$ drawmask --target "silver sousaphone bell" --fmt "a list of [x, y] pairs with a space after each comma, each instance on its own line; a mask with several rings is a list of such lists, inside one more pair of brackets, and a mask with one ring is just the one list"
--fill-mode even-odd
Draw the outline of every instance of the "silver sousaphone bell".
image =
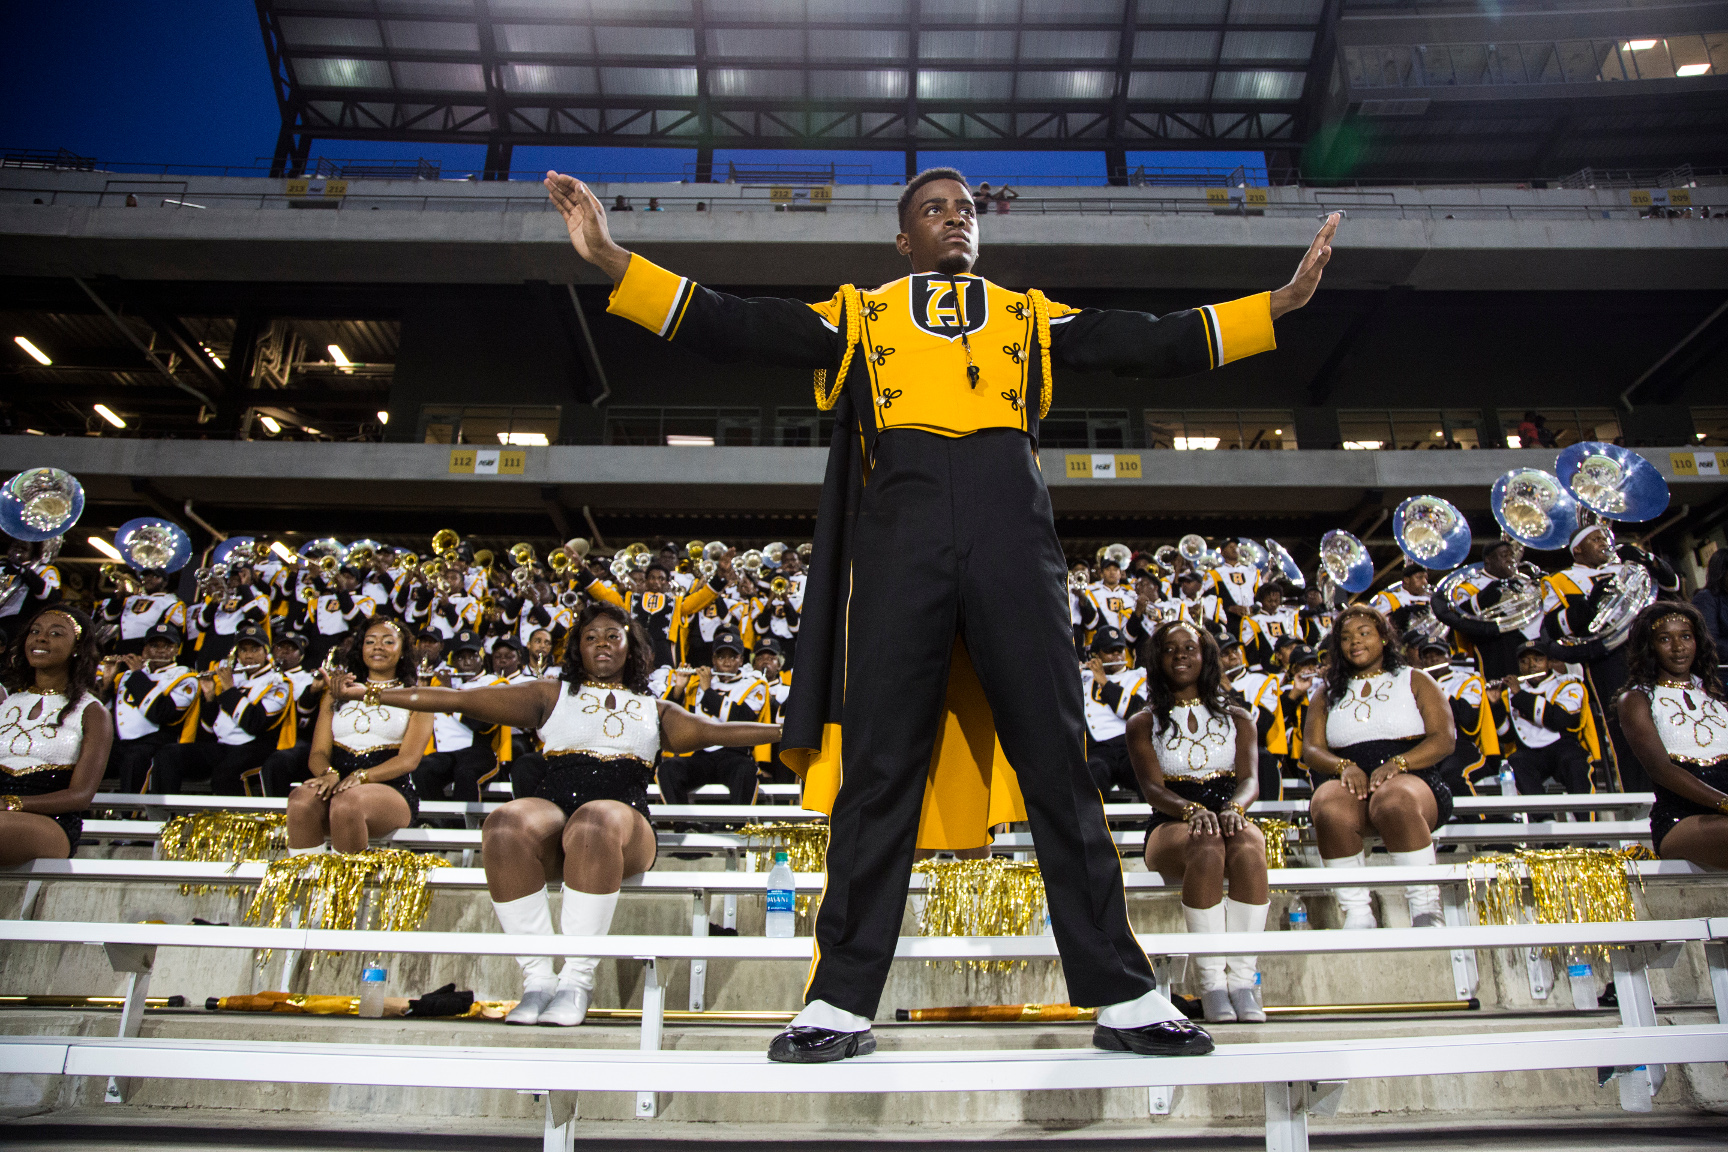
[[1492, 487], [1490, 504], [1494, 518], [1508, 537], [1527, 548], [1538, 550], [1553, 550], [1567, 547], [1571, 536], [1578, 526], [1578, 502], [1553, 473], [1527, 467], [1510, 470], [1497, 479]]
[[71, 474], [57, 468], [41, 467], [20, 472], [0, 487], [0, 528], [8, 535], [21, 541], [40, 542], [61, 536], [76, 523], [83, 511], [85, 499], [81, 484]]
[[170, 574], [185, 566], [191, 555], [191, 541], [186, 531], [170, 521], [153, 517], [130, 519], [115, 534], [114, 545], [127, 565], [136, 571], [159, 571]]
[[1365, 545], [1353, 534], [1344, 530], [1336, 529], [1327, 532], [1321, 540], [1320, 559], [1323, 568], [1334, 584], [1353, 595], [1366, 590], [1373, 580], [1374, 570], [1371, 557]]
[[1267, 575], [1281, 575], [1284, 580], [1299, 590], [1306, 588], [1306, 579], [1300, 568], [1285, 547], [1274, 539], [1268, 538], [1265, 542]]
[[1176, 547], [1179, 555], [1186, 560], [1197, 570], [1208, 570], [1218, 567], [1222, 561], [1219, 556], [1208, 548], [1205, 538], [1195, 533], [1185, 535], [1179, 539]]
[[1398, 505], [1393, 515], [1393, 535], [1404, 555], [1412, 562], [1431, 570], [1451, 569], [1464, 560], [1471, 548], [1471, 529], [1465, 517], [1454, 505], [1442, 498], [1430, 495], [1409, 497]]
[[1592, 441], [1574, 444], [1563, 450], [1556, 461], [1556, 474], [1560, 482], [1585, 506], [1608, 519], [1624, 522], [1639, 522], [1653, 519], [1666, 509], [1670, 500], [1668, 485], [1657, 469], [1638, 453], [1613, 444]]

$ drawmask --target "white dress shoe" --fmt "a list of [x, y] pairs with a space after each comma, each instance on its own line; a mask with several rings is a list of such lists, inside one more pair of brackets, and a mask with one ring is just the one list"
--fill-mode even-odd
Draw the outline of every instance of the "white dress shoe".
[[540, 1011], [537, 1022], [542, 1025], [573, 1026], [583, 1024], [592, 994], [590, 990], [578, 987], [567, 987], [561, 986], [552, 997], [549, 1004]]
[[1343, 930], [1365, 930], [1378, 928], [1378, 924], [1371, 907], [1347, 909], [1344, 917], [1342, 926]]
[[543, 1011], [553, 999], [553, 992], [549, 990], [525, 990], [517, 1005], [505, 1016], [505, 1023], [515, 1025], [535, 1025], [541, 1021]]
[[1246, 987], [1230, 990], [1229, 996], [1237, 1021], [1247, 1023], [1265, 1023], [1267, 1019], [1265, 1011], [1257, 999], [1253, 988]]
[[1222, 988], [1201, 991], [1201, 998], [1205, 1022], [1212, 1023], [1235, 1022], [1238, 1018], [1238, 1013], [1227, 990]]

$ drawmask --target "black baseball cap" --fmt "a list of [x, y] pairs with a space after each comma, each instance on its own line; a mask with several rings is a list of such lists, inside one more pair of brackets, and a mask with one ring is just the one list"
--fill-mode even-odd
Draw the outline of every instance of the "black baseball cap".
[[1293, 669], [1305, 664], [1318, 664], [1318, 655], [1314, 649], [1304, 644], [1297, 644], [1290, 652], [1287, 657], [1286, 663], [1289, 668]]
[[1127, 644], [1122, 632], [1115, 627], [1107, 625], [1095, 631], [1091, 649], [1094, 654], [1110, 651], [1126, 649]]
[[472, 630], [465, 629], [456, 633], [451, 642], [450, 651], [455, 652], [460, 652], [468, 650], [478, 651], [483, 650], [484, 645], [482, 639]]
[[285, 630], [275, 634], [274, 643], [279, 644], [285, 643], [294, 645], [303, 653], [307, 650], [308, 644], [307, 638], [299, 632]]
[[144, 638], [145, 642], [156, 640], [167, 640], [178, 646], [184, 643], [184, 636], [180, 629], [175, 625], [165, 622], [159, 622], [149, 628]]
[[262, 626], [252, 623], [248, 623], [236, 629], [234, 642], [236, 646], [241, 643], [249, 641], [270, 648], [270, 639], [268, 634]]
[[770, 636], [759, 641], [753, 654], [768, 652], [784, 657], [784, 649], [776, 637]]
[[717, 633], [712, 645], [713, 651], [717, 653], [723, 650], [730, 650], [742, 656], [745, 650], [738, 632], [728, 630], [724, 630]]

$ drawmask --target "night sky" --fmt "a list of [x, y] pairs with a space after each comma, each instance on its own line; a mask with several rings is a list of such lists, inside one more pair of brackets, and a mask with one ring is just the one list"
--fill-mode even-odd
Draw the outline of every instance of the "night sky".
[[[5, 45], [6, 67], [0, 70], [1, 148], [64, 149], [115, 166], [165, 163], [178, 168], [267, 165], [280, 124], [255, 7], [245, 0], [45, 0], [0, 4], [0, 43]], [[643, 179], [679, 177], [695, 159], [693, 149], [517, 147], [512, 161], [519, 178], [550, 166], [592, 178], [633, 173]], [[1028, 183], [1103, 182], [1103, 153], [999, 152], [920, 152], [920, 165], [955, 164], [975, 179], [1012, 179]], [[317, 141], [312, 157], [434, 160], [449, 176], [482, 166], [483, 146]], [[716, 151], [716, 161], [801, 164], [834, 162], [855, 179], [869, 170], [886, 181], [901, 178], [905, 162], [900, 152]], [[1180, 168], [1262, 166], [1262, 153], [1129, 153], [1129, 164]]]

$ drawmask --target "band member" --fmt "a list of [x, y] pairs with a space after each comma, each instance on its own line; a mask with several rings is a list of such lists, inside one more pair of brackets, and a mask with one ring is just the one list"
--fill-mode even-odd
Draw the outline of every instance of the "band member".
[[419, 801], [411, 777], [431, 737], [432, 717], [422, 714], [412, 715], [401, 706], [379, 702], [381, 692], [416, 681], [412, 643], [405, 626], [392, 618], [371, 621], [346, 660], [346, 675], [335, 673], [346, 686], [364, 676], [352, 698], [337, 695], [334, 680], [321, 705], [310, 754], [311, 779], [290, 793], [288, 807], [288, 836], [291, 855], [321, 851], [327, 835], [333, 851], [349, 853], [365, 851], [369, 841], [409, 825], [417, 814]]
[[[500, 763], [494, 744], [497, 727], [456, 712], [439, 712], [433, 716], [433, 752], [424, 756], [411, 774], [417, 794], [423, 799], [443, 799], [448, 788], [451, 800], [480, 802], [482, 788], [499, 773]], [[474, 632], [465, 630], [454, 637], [452, 655], [453, 670], [435, 675], [429, 686], [465, 691], [505, 683], [504, 678], [485, 671], [481, 640]]]
[[1406, 563], [1401, 574], [1401, 580], [1375, 594], [1368, 604], [1386, 617], [1395, 635], [1401, 635], [1412, 627], [1415, 620], [1430, 613], [1429, 603], [1428, 570], [1414, 563]]
[[197, 677], [201, 699], [199, 726], [211, 740], [164, 745], [156, 752], [148, 791], [178, 795], [187, 779], [209, 780], [212, 795], [245, 795], [243, 775], [260, 768], [271, 753], [293, 746], [295, 724], [291, 712], [292, 689], [287, 679], [272, 667], [267, 634], [259, 624], [244, 624], [235, 636], [232, 667], [224, 663]]
[[0, 819], [0, 865], [18, 865], [37, 859], [66, 859], [74, 853], [81, 834], [83, 817], [95, 794], [108, 760], [113, 731], [107, 711], [95, 693], [98, 658], [93, 622], [82, 611], [67, 605], [55, 604], [33, 610], [9, 643], [4, 678], [8, 694], [0, 707]]
[[190, 708], [200, 692], [195, 672], [177, 662], [182, 645], [181, 630], [169, 623], [157, 623], [142, 639], [141, 651], [107, 658], [102, 664], [102, 686], [113, 685], [113, 741], [108, 773], [116, 779], [120, 793], [137, 794], [145, 790], [156, 751], [179, 740]]
[[[1279, 718], [1262, 737], [1262, 751], [1259, 757], [1260, 795], [1265, 799], [1283, 799], [1285, 770], [1289, 766], [1292, 777], [1300, 773], [1300, 735], [1305, 729], [1308, 708], [1315, 686], [1322, 681], [1318, 654], [1308, 645], [1294, 644], [1287, 649], [1283, 661], [1285, 668], [1274, 679]], [[1250, 716], [1258, 720], [1256, 713], [1251, 711]]]
[[1274, 671], [1273, 656], [1280, 639], [1289, 638], [1293, 643], [1298, 637], [1298, 621], [1296, 609], [1285, 605], [1283, 587], [1274, 581], [1266, 581], [1255, 591], [1257, 606], [1252, 613], [1238, 618], [1239, 637], [1247, 664], [1265, 671]]
[[[771, 636], [763, 639], [750, 654], [751, 666], [768, 684], [768, 723], [779, 724], [790, 693], [792, 672], [783, 668], [783, 653], [777, 640]], [[789, 784], [797, 782], [796, 774], [780, 760], [778, 744], [755, 749], [758, 777], [762, 783]], [[788, 550], [787, 556], [796, 561], [796, 554]]]
[[38, 544], [19, 540], [10, 540], [4, 560], [0, 562], [0, 638], [9, 639], [13, 634], [13, 627], [36, 609], [58, 601], [61, 596], [61, 575], [53, 561], [58, 554], [62, 538], [56, 537]]
[[1290, 750], [1291, 733], [1301, 730], [1289, 728], [1280, 699], [1282, 686], [1279, 676], [1247, 668], [1241, 644], [1234, 637], [1226, 637], [1219, 642], [1221, 666], [1227, 688], [1255, 723], [1260, 751], [1258, 758], [1262, 794], [1269, 798], [1282, 796], [1281, 761]]
[[160, 570], [144, 570], [138, 574], [142, 591], [132, 595], [117, 594], [102, 603], [101, 612], [105, 619], [118, 624], [120, 637], [115, 651], [124, 654], [138, 653], [141, 649], [146, 635], [156, 623], [168, 623], [183, 635], [187, 632], [186, 604], [175, 594], [167, 591], [168, 574]]
[[[1626, 654], [1621, 646], [1610, 651], [1603, 639], [1592, 634], [1592, 625], [1605, 597], [1613, 592], [1615, 575], [1625, 564], [1639, 564], [1649, 570], [1654, 587], [1669, 594], [1678, 590], [1678, 578], [1666, 561], [1629, 545], [1618, 552], [1610, 530], [1600, 523], [1580, 526], [1570, 541], [1574, 565], [1548, 577], [1541, 637], [1534, 642], [1553, 660], [1583, 665], [1587, 692], [1601, 708], [1617, 696], [1626, 676]], [[1626, 791], [1642, 791], [1650, 789], [1639, 759], [1627, 745], [1617, 724], [1608, 725], [1619, 788]]]
[[783, 650], [783, 663], [789, 668], [795, 655], [799, 622], [799, 614], [789, 582], [778, 592], [771, 583], [768, 597], [755, 614], [751, 624], [757, 646], [772, 637]]
[[1450, 662], [1451, 650], [1443, 641], [1424, 641], [1419, 650], [1419, 667], [1430, 674], [1446, 696], [1453, 715], [1455, 731], [1455, 750], [1439, 766], [1441, 776], [1455, 796], [1466, 791], [1475, 794], [1475, 777], [1486, 768], [1489, 756], [1498, 758], [1501, 751], [1487, 684], [1473, 668]]
[[321, 675], [305, 667], [304, 660], [308, 640], [301, 633], [283, 630], [275, 635], [273, 648], [274, 664], [288, 683], [294, 699], [296, 723], [295, 742], [291, 748], [272, 752], [265, 760], [260, 777], [264, 796], [285, 797], [293, 785], [307, 779], [310, 774], [309, 755], [325, 685]]
[[[1416, 866], [1436, 863], [1431, 833], [1450, 818], [1453, 798], [1437, 767], [1456, 747], [1452, 714], [1443, 693], [1427, 674], [1402, 664], [1386, 617], [1368, 605], [1354, 604], [1342, 610], [1329, 643], [1331, 654], [1324, 682], [1316, 687], [1308, 712], [1302, 761], [1312, 770], [1336, 776], [1316, 788], [1310, 808], [1324, 866], [1341, 869], [1366, 866], [1361, 831], [1368, 826], [1378, 833], [1396, 866]], [[1366, 886], [1336, 889], [1346, 930], [1377, 927]], [[1406, 886], [1413, 927], [1437, 926], [1443, 923], [1438, 888], [1428, 885]]]
[[1210, 570], [1211, 585], [1232, 625], [1236, 623], [1235, 618], [1251, 615], [1256, 609], [1258, 592], [1263, 578], [1259, 568], [1241, 561], [1238, 542], [1234, 539], [1224, 539], [1217, 548], [1222, 562]]
[[552, 660], [555, 644], [553, 634], [545, 628], [537, 628], [532, 630], [526, 640], [526, 645], [528, 657], [527, 670], [537, 678], [558, 679], [561, 675], [561, 667]]
[[1533, 644], [1527, 644], [1518, 654], [1519, 675], [1496, 682], [1491, 689], [1508, 712], [1517, 746], [1508, 758], [1520, 795], [1541, 794], [1544, 782], [1552, 777], [1569, 794], [1592, 793], [1589, 758], [1584, 739], [1585, 727], [1591, 723], [1584, 681], [1566, 672], [1564, 664], [1550, 660]]
[[1145, 704], [1147, 672], [1128, 666], [1126, 637], [1114, 626], [1103, 625], [1094, 634], [1091, 659], [1080, 669], [1088, 733], [1088, 768], [1102, 793], [1118, 788], [1137, 793], [1138, 784], [1134, 768], [1129, 759], [1125, 722]]
[[[1182, 884], [1184, 918], [1188, 932], [1263, 932], [1268, 909], [1266, 846], [1263, 835], [1246, 817], [1246, 808], [1257, 800], [1257, 735], [1248, 714], [1228, 699], [1214, 638], [1185, 621], [1162, 625], [1150, 640], [1154, 663], [1149, 673], [1149, 705], [1127, 722], [1127, 744], [1142, 791], [1154, 811], [1146, 825], [1145, 867]], [[1257, 993], [1257, 956], [1196, 956], [1205, 1019], [1209, 1022], [1265, 1022], [1266, 1016]], [[1231, 896], [1223, 895], [1227, 877]]]
[[1517, 673], [1519, 648], [1539, 634], [1542, 624], [1539, 616], [1522, 631], [1502, 632], [1496, 623], [1481, 617], [1486, 610], [1500, 603], [1510, 588], [1509, 582], [1517, 575], [1517, 547], [1511, 540], [1499, 540], [1486, 545], [1483, 554], [1484, 577], [1462, 605], [1443, 603], [1441, 597], [1432, 597], [1430, 606], [1436, 618], [1457, 634], [1467, 639], [1474, 648], [1482, 676], [1488, 681], [1496, 681]]
[[1217, 593], [1209, 588], [1198, 572], [1189, 569], [1178, 574], [1173, 578], [1171, 595], [1158, 601], [1140, 614], [1142, 619], [1151, 623], [1154, 631], [1157, 624], [1180, 619], [1184, 619], [1212, 633], [1215, 639], [1223, 638], [1225, 619]]
[[1644, 610], [1634, 622], [1627, 642], [1628, 684], [1617, 705], [1621, 726], [1649, 777], [1657, 798], [1651, 810], [1651, 831], [1654, 850], [1664, 859], [1684, 859], [1708, 868], [1728, 869], [1728, 696], [1719, 677], [1719, 653], [1702, 614], [1690, 605], [1662, 601]]
[[[509, 801], [488, 816], [482, 829], [482, 853], [489, 891], [503, 931], [514, 934], [553, 936], [547, 877], [561, 875], [564, 883], [560, 921], [565, 936], [607, 935], [624, 877], [648, 871], [656, 859], [656, 837], [649, 819], [646, 787], [660, 751], [689, 751], [705, 746], [747, 747], [780, 739], [777, 726], [715, 722], [648, 694], [651, 645], [640, 625], [614, 604], [597, 602], [583, 609], [566, 652], [563, 681], [538, 680], [459, 693], [448, 689], [387, 689], [377, 695], [382, 705], [428, 711], [462, 710], [486, 722], [536, 731], [545, 747], [549, 770], [536, 793]], [[506, 1023], [575, 1026], [584, 1020], [593, 991], [597, 958], [570, 956], [556, 976], [549, 956], [520, 956], [525, 991]], [[335, 690], [351, 699], [360, 688], [341, 677]]]
[[193, 658], [200, 669], [207, 669], [226, 659], [235, 643], [240, 630], [246, 624], [267, 625], [271, 611], [271, 602], [266, 589], [256, 586], [254, 569], [241, 564], [226, 576], [215, 575], [200, 588], [200, 600], [186, 612], [196, 638]]
[[1087, 630], [1087, 644], [1095, 643], [1094, 631], [1107, 626], [1123, 634], [1137, 613], [1138, 601], [1134, 590], [1122, 582], [1122, 569], [1115, 560], [1107, 558], [1101, 563], [1099, 580], [1087, 587], [1080, 600], [1081, 623]]
[[1318, 586], [1308, 585], [1302, 589], [1302, 604], [1298, 611], [1299, 621], [1302, 627], [1302, 634], [1311, 647], [1318, 648], [1323, 645], [1332, 628], [1333, 622], [1333, 612], [1325, 602], [1324, 592]]
[[[668, 698], [680, 702], [690, 713], [707, 716], [721, 723], [767, 723], [771, 713], [769, 683], [744, 663], [744, 648], [737, 633], [722, 632], [713, 643], [713, 667], [693, 670], [683, 667], [674, 673]], [[752, 749], [717, 745], [660, 760], [656, 776], [664, 802], [673, 805], [691, 804], [693, 789], [708, 784], [721, 784], [728, 789], [728, 804], [747, 805], [756, 802], [757, 768]]]
[[652, 564], [645, 573], [645, 591], [619, 593], [604, 582], [591, 579], [581, 587], [588, 596], [621, 606], [642, 623], [653, 644], [656, 666], [678, 666], [688, 624], [708, 605], [719, 599], [727, 580], [732, 578], [731, 556], [722, 557], [713, 578], [686, 594], [671, 588], [668, 569]]
[[327, 653], [365, 625], [376, 613], [376, 605], [370, 598], [358, 593], [362, 575], [354, 567], [341, 567], [328, 581], [321, 574], [305, 577], [300, 589], [299, 602], [311, 627], [306, 632], [311, 642], [306, 661], [316, 666], [323, 663]]
[[[964, 699], [981, 701], [1018, 783], [1037, 845], [1072, 1003], [1101, 1006], [1094, 1044], [1146, 1054], [1203, 1054], [1212, 1043], [1163, 997], [1129, 927], [1119, 859], [1085, 763], [1083, 710], [1061, 590], [1064, 563], [1033, 446], [1054, 390], [1050, 365], [1183, 376], [1271, 348], [1273, 317], [1306, 302], [1319, 281], [1337, 219], [1328, 219], [1290, 284], [1274, 293], [1158, 319], [1142, 313], [1071, 309], [1034, 292], [1012, 293], [970, 273], [977, 256], [976, 208], [962, 174], [937, 168], [908, 181], [900, 202], [897, 250], [911, 261], [911, 275], [865, 293], [846, 287], [825, 303], [739, 298], [704, 289], [614, 244], [600, 202], [578, 181], [550, 172], [546, 182], [578, 251], [617, 285], [609, 309], [690, 350], [721, 359], [760, 359], [834, 373], [832, 388], [819, 382], [818, 406], [837, 417], [800, 630], [799, 672], [789, 706], [786, 752], [804, 772], [809, 803], [813, 776], [834, 791], [825, 893], [805, 1009], [770, 1046], [771, 1059], [824, 1062], [874, 1050], [869, 1029], [900, 930], [926, 783], [943, 770], [933, 761], [953, 667]], [[994, 740], [950, 748], [958, 772], [994, 771]], [[988, 789], [971, 822], [987, 838]]]

